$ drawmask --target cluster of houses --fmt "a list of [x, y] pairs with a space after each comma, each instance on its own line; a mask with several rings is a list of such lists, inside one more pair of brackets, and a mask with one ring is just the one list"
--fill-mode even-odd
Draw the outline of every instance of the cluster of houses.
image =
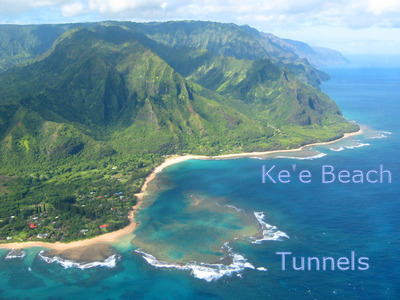
[[[31, 215], [26, 222], [27, 225], [30, 230], [37, 230], [41, 228], [44, 220], [48, 216], [46, 212], [43, 212], [38, 215], [39, 216]], [[48, 233], [40, 233], [36, 235], [36, 236], [32, 235], [27, 239], [30, 240], [33, 238], [42, 239], [48, 238], [55, 239], [56, 235], [52, 233], [50, 237]], [[113, 197], [114, 197], [124, 202], [128, 201], [128, 199], [124, 198], [123, 191], [114, 193]], [[103, 195], [95, 196], [96, 193], [94, 191], [89, 193], [91, 196], [91, 200], [101, 199], [110, 197], [107, 195]], [[123, 218], [123, 212], [118, 210], [119, 209], [115, 207], [111, 207], [110, 210], [114, 212], [119, 213]], [[78, 231], [85, 236], [89, 231], [89, 229], [84, 228]], [[99, 226], [99, 229], [104, 229], [110, 226], [109, 224], [103, 224]], [[10, 235], [5, 238], [0, 238], [1, 239], [9, 241], [13, 239]], [[54, 226], [57, 222], [58, 216], [56, 216], [54, 221], [50, 223]], [[84, 195], [78, 195], [82, 200], [87, 197]], [[80, 205], [84, 208], [88, 203]], [[103, 205], [101, 202], [97, 207], [102, 207]], [[15, 216], [10, 216], [11, 219], [15, 218]]]

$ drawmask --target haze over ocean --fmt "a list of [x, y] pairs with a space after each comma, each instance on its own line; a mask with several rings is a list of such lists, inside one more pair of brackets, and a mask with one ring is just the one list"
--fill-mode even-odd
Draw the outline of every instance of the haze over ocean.
[[[40, 249], [28, 249], [25, 258], [6, 259], [0, 260], [0, 299], [45, 299], [51, 297], [85, 299], [97, 295], [99, 299], [254, 299], [261, 297], [275, 299], [396, 299], [400, 297], [399, 279], [400, 269], [399, 248], [400, 212], [399, 181], [400, 167], [398, 155], [400, 144], [400, 68], [336, 68], [326, 70], [333, 78], [320, 87], [339, 105], [347, 118], [361, 124], [364, 130], [364, 134], [333, 144], [315, 147], [299, 154], [285, 155], [293, 158], [241, 159], [213, 161], [189, 161], [166, 168], [151, 184], [151, 191], [137, 217], [141, 225], [135, 232], [136, 238], [131, 247], [128, 239], [114, 245], [119, 252], [118, 260], [106, 262], [106, 266], [87, 269], [72, 268], [64, 269], [60, 263], [48, 264], [37, 255]], [[293, 270], [290, 257], [286, 262], [286, 271], [282, 270], [281, 258], [275, 252], [290, 252], [297, 257], [332, 257], [336, 260], [342, 257], [350, 258], [353, 250], [356, 257], [369, 257], [369, 270], [361, 270], [297, 271]], [[392, 183], [342, 183], [322, 184], [318, 177], [322, 165], [331, 165], [337, 170], [378, 170], [381, 164], [392, 173]], [[295, 180], [286, 184], [261, 183], [261, 165], [291, 170], [294, 163], [298, 171], [306, 169], [317, 176], [308, 185]], [[258, 234], [260, 228], [264, 230], [263, 235]], [[1, 250], [3, 257], [9, 251]], [[227, 256], [223, 262], [217, 261]]]

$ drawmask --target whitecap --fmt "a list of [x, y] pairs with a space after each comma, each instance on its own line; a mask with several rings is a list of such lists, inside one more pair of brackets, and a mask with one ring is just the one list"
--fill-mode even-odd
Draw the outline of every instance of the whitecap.
[[18, 259], [22, 259], [26, 256], [26, 252], [22, 250], [16, 249], [11, 249], [4, 258], [5, 260]]
[[237, 211], [237, 212], [244, 213], [246, 212], [242, 209], [236, 207], [236, 206], [228, 204], [229, 205], [223, 205], [216, 203], [217, 206], [222, 207], [226, 207], [231, 208]]
[[371, 146], [370, 145], [369, 143], [358, 143], [358, 144], [351, 146], [345, 146], [345, 148], [350, 149], [358, 148], [367, 146]]
[[195, 262], [181, 263], [181, 264], [162, 261], [158, 260], [152, 255], [144, 252], [138, 249], [134, 252], [141, 254], [143, 258], [151, 265], [157, 268], [173, 268], [181, 270], [187, 270], [191, 271], [191, 275], [196, 278], [208, 281], [209, 282], [219, 279], [224, 276], [230, 276], [234, 274], [240, 275], [243, 270], [247, 268], [252, 269], [256, 269], [251, 263], [247, 262], [247, 259], [243, 256], [239, 254], [233, 252], [231, 248], [229, 248], [226, 242], [223, 247], [226, 247], [228, 250], [228, 254], [231, 258], [232, 262], [228, 265], [216, 263], [212, 264], [200, 262], [200, 263]]
[[381, 134], [380, 134], [376, 136], [369, 137], [369, 139], [378, 139], [387, 138], [387, 135]]
[[267, 268], [263, 267], [258, 267], [257, 270], [260, 271], [267, 271]]
[[376, 139], [387, 138], [387, 135], [391, 135], [392, 133], [393, 132], [385, 131], [376, 131], [375, 134], [377, 135], [369, 137], [371, 139]]
[[253, 244], [259, 244], [263, 241], [270, 240], [281, 241], [285, 238], [289, 239], [289, 237], [285, 232], [278, 230], [276, 226], [271, 225], [267, 223], [263, 220], [265, 216], [263, 212], [254, 212], [255, 217], [258, 222], [261, 226], [262, 232], [262, 237], [260, 238], [251, 238]]
[[113, 268], [116, 266], [117, 262], [120, 258], [121, 257], [115, 254], [114, 254], [102, 261], [84, 262], [78, 262], [70, 260], [64, 259], [58, 256], [50, 257], [44, 255], [45, 251], [44, 250], [40, 251], [38, 255], [41, 259], [47, 263], [51, 264], [52, 263], [57, 263], [61, 265], [64, 269], [72, 268], [87, 269], [97, 267], [104, 267]]
[[344, 150], [344, 148], [342, 147], [339, 147], [335, 148], [330, 148], [328, 149], [335, 152], [339, 152]]
[[326, 153], [322, 153], [322, 152], [318, 154], [317, 155], [304, 157], [287, 156], [278, 156], [274, 157], [277, 158], [281, 159], [284, 158], [289, 159], [306, 160], [312, 160], [316, 159], [321, 158], [327, 155]]

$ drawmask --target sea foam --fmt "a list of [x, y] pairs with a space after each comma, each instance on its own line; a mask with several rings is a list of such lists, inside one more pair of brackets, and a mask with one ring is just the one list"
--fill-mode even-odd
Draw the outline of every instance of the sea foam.
[[350, 146], [345, 146], [345, 148], [350, 149], [358, 148], [367, 146], [371, 146], [370, 145], [369, 143], [357, 143], [356, 145]]
[[342, 147], [339, 147], [335, 148], [330, 148], [328, 149], [335, 152], [339, 152], [344, 150], [344, 148]]
[[289, 156], [277, 156], [274, 158], [284, 159], [282, 158], [289, 159], [306, 160], [312, 160], [316, 159], [321, 158], [327, 155], [326, 153], [322, 153], [322, 152], [316, 155], [303, 157]]
[[228, 254], [232, 261], [229, 265], [222, 264], [216, 263], [212, 264], [200, 262], [201, 263], [193, 262], [184, 263], [180, 264], [167, 262], [158, 260], [152, 255], [144, 252], [138, 249], [134, 252], [141, 254], [143, 258], [151, 265], [157, 268], [173, 268], [181, 270], [190, 270], [193, 277], [204, 280], [208, 282], [219, 279], [224, 276], [230, 276], [234, 274], [240, 276], [242, 271], [247, 268], [252, 269], [256, 269], [251, 263], [247, 262], [247, 259], [243, 256], [237, 253], [234, 253], [226, 242], [223, 247], [228, 250]]
[[64, 269], [73, 268], [77, 268], [82, 270], [97, 267], [102, 267], [113, 268], [116, 266], [117, 262], [120, 258], [120, 256], [116, 254], [114, 254], [102, 261], [84, 262], [78, 262], [71, 260], [64, 259], [58, 256], [50, 257], [44, 255], [45, 251], [43, 250], [41, 251], [40, 251], [38, 255], [41, 259], [47, 263], [51, 264], [52, 263], [57, 263], [61, 265]]
[[5, 260], [18, 259], [22, 259], [26, 256], [26, 252], [22, 250], [11, 249], [4, 258]]
[[[188, 270], [193, 277], [209, 282], [220, 279], [224, 276], [231, 276], [235, 273], [237, 277], [242, 277], [242, 273], [244, 269], [255, 269], [259, 271], [267, 271], [267, 268], [263, 267], [255, 267], [242, 255], [233, 251], [228, 242], [226, 242], [221, 248], [221, 252], [226, 252], [228, 256], [231, 260], [231, 264], [195, 262], [176, 263], [159, 260], [151, 254], [145, 252], [140, 249], [136, 249], [135, 252], [141, 255], [146, 262], [156, 268], [164, 268], [184, 270]], [[262, 236], [253, 237], [249, 237], [252, 244], [259, 244], [263, 241], [271, 240], [278, 241], [283, 241], [285, 238], [289, 240], [289, 236], [284, 232], [277, 229], [277, 227], [269, 224], [264, 221], [265, 216], [263, 212], [254, 212], [254, 216], [261, 227], [262, 232]], [[232, 205], [222, 205], [234, 209], [239, 212], [243, 213], [245, 211]]]
[[240, 213], [245, 213], [245, 211], [243, 209], [239, 208], [236, 207], [236, 206], [228, 204], [229, 205], [222, 205], [218, 203], [215, 204], [220, 207], [225, 207], [233, 209]]
[[387, 138], [387, 136], [392, 134], [392, 132], [386, 131], [376, 131], [375, 133], [376, 135], [368, 137], [371, 139], [376, 139]]
[[289, 239], [289, 237], [285, 232], [278, 230], [276, 226], [271, 225], [265, 222], [264, 219], [265, 216], [263, 212], [254, 212], [254, 215], [256, 219], [260, 225], [262, 230], [262, 237], [260, 238], [252, 238], [252, 243], [255, 244], [259, 244], [263, 241], [272, 240], [279, 241], [283, 241], [285, 237], [286, 238]]

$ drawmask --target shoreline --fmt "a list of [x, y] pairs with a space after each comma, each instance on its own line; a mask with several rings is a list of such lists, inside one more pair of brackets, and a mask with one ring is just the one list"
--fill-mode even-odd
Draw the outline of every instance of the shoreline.
[[128, 216], [130, 223], [125, 227], [116, 231], [100, 235], [92, 238], [65, 243], [59, 242], [54, 243], [37, 241], [29, 242], [17, 242], [2, 244], [0, 244], [0, 249], [21, 249], [35, 247], [41, 247], [56, 250], [65, 251], [73, 248], [84, 247], [100, 243], [108, 243], [116, 241], [120, 237], [133, 232], [137, 228], [137, 223], [134, 218], [135, 213], [140, 207], [148, 185], [156, 176], [160, 172], [167, 167], [190, 159], [207, 160], [231, 159], [248, 157], [266, 155], [274, 153], [278, 153], [295, 152], [300, 151], [307, 147], [332, 144], [350, 137], [362, 134], [363, 130], [360, 128], [357, 132], [345, 133], [341, 138], [327, 142], [320, 142], [304, 145], [296, 149], [282, 150], [271, 150], [263, 152], [247, 152], [243, 153], [219, 155], [215, 156], [195, 155], [173, 156], [166, 158], [162, 164], [153, 169], [153, 170], [146, 178], [139, 193], [134, 194], [137, 198], [137, 202], [130, 212]]
[[37, 241], [27, 242], [17, 242], [4, 244], [0, 244], [0, 249], [21, 249], [35, 247], [40, 247], [47, 248], [53, 250], [58, 250], [63, 251], [75, 248], [90, 246], [94, 244], [114, 242], [116, 240], [120, 237], [128, 234], [132, 232], [136, 229], [137, 224], [134, 219], [134, 214], [140, 206], [141, 202], [138, 197], [138, 200], [136, 204], [129, 213], [128, 218], [130, 221], [129, 225], [119, 230], [108, 233], [103, 234], [95, 237], [66, 243], [58, 242], [53, 243]]

